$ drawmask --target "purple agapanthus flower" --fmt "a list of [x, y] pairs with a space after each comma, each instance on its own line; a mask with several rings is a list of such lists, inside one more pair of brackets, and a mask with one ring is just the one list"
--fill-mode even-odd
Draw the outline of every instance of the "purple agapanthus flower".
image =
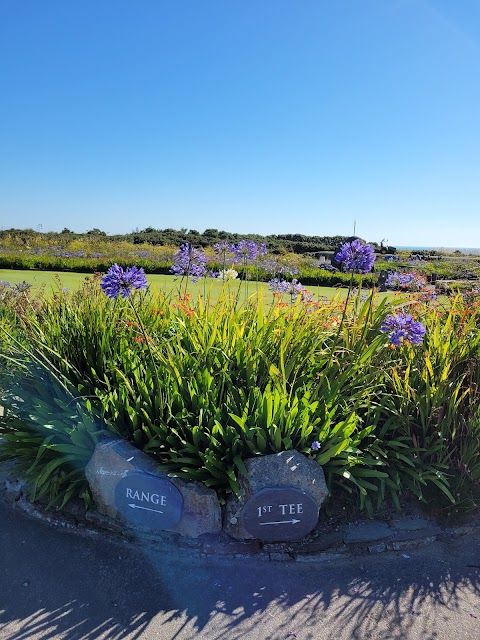
[[56, 255], [60, 257], [73, 258], [80, 257], [84, 257], [85, 255], [83, 251], [70, 252], [66, 251], [59, 251], [55, 253], [57, 254]]
[[293, 279], [291, 283], [290, 284], [290, 290], [289, 292], [293, 299], [294, 298], [303, 295], [305, 289], [301, 283], [296, 280], [298, 279]]
[[285, 280], [281, 280], [277, 278], [274, 278], [268, 281], [268, 286], [271, 291], [276, 292], [282, 294], [286, 293], [290, 295], [292, 299], [292, 302], [295, 301], [298, 296], [302, 296], [302, 300], [308, 300], [305, 294], [306, 290], [301, 283], [294, 279], [290, 282]]
[[264, 260], [263, 260], [260, 266], [263, 269], [268, 273], [274, 275], [278, 272], [280, 268], [280, 264], [278, 260], [274, 258], [268, 258]]
[[298, 274], [299, 272], [298, 268], [293, 265], [280, 263], [278, 259], [272, 258], [267, 258], [261, 262], [259, 266], [266, 271], [274, 276], [281, 275], [287, 275], [293, 276]]
[[146, 289], [148, 285], [143, 268], [129, 267], [125, 270], [117, 264], [113, 264], [109, 269], [101, 281], [101, 287], [107, 297], [117, 299], [119, 295], [124, 298], [130, 297], [132, 289]]
[[278, 274], [283, 275], [290, 275], [292, 276], [300, 274], [298, 268], [293, 265], [286, 264], [282, 266], [281, 266], [279, 270], [278, 269]]
[[235, 257], [245, 263], [252, 262], [259, 258], [267, 254], [267, 248], [265, 244], [258, 244], [251, 240], [241, 240], [237, 245], [233, 244], [231, 246], [231, 250]]
[[23, 281], [23, 282], [15, 284], [12, 288], [12, 290], [15, 294], [24, 293], [30, 289], [33, 286], [25, 281]]
[[174, 256], [174, 263], [171, 268], [170, 271], [177, 276], [185, 276], [190, 278], [193, 283], [196, 283], [198, 279], [204, 277], [207, 271], [207, 259], [202, 249], [196, 249], [189, 243], [181, 244], [179, 251]]
[[415, 290], [420, 290], [425, 286], [426, 282], [425, 277], [424, 277], [412, 272], [406, 273], [390, 272], [385, 282], [385, 285], [390, 288], [399, 288]]
[[335, 256], [335, 260], [341, 264], [346, 272], [366, 273], [370, 272], [375, 261], [375, 255], [374, 248], [370, 245], [365, 243], [358, 239], [343, 244]]
[[281, 293], [286, 293], [290, 292], [291, 285], [288, 281], [277, 279], [279, 278], [273, 278], [267, 283], [270, 290], [274, 292]]
[[385, 281], [385, 286], [391, 288], [395, 288], [403, 286], [407, 286], [411, 282], [413, 274], [402, 274], [396, 271], [389, 273]]
[[223, 240], [219, 242], [214, 244], [213, 248], [216, 255], [219, 255], [224, 256], [229, 253], [230, 253], [232, 249], [230, 248], [232, 247], [231, 243], [225, 240]]
[[321, 447], [321, 443], [318, 441], [313, 441], [311, 445], [311, 449], [314, 451], [318, 451]]
[[324, 270], [326, 270], [330, 272], [336, 272], [339, 270], [330, 263], [325, 263], [327, 262], [319, 264], [318, 268]]
[[414, 320], [411, 314], [398, 313], [386, 316], [380, 328], [383, 333], [387, 333], [392, 345], [399, 346], [403, 343], [410, 343], [414, 345], [420, 345], [423, 341], [426, 331], [425, 327], [419, 322]]

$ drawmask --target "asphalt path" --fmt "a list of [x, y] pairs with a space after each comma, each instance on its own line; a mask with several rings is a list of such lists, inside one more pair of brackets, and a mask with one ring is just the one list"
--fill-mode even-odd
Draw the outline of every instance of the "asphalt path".
[[209, 640], [401, 640], [480, 640], [480, 538], [471, 536], [432, 545], [416, 551], [329, 559], [313, 563], [259, 561], [251, 558], [200, 558], [179, 549], [159, 550], [146, 543], [119, 541], [103, 535], [89, 537], [33, 519], [0, 501], [0, 640], [76, 639]]

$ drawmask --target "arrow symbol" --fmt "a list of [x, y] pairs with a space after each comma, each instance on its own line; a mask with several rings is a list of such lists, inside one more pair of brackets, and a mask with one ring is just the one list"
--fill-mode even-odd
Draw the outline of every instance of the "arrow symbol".
[[128, 506], [134, 509], [141, 509], [158, 513], [163, 513], [163, 511], [158, 510], [149, 508], [134, 504], [135, 503], [129, 503]]
[[300, 520], [296, 519], [291, 519], [293, 520], [282, 521], [266, 522], [262, 522], [258, 524], [262, 526], [267, 525], [288, 524], [295, 524], [301, 522]]

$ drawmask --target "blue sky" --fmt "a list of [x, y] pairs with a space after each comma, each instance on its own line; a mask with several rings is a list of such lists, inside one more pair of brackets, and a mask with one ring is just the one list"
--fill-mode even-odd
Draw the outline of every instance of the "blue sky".
[[229, 0], [0, 0], [0, 227], [83, 231], [97, 227], [114, 234], [148, 226], [264, 233], [351, 234], [355, 219], [357, 234], [367, 239], [401, 245], [480, 247], [480, 2], [474, 0]]

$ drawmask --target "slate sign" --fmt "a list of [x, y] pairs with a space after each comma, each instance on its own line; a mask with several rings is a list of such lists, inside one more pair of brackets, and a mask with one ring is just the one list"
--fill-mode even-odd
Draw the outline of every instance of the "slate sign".
[[182, 515], [183, 497], [176, 487], [169, 481], [148, 473], [138, 472], [132, 472], [120, 480], [115, 489], [115, 504], [120, 514], [128, 521], [135, 525], [153, 529], [170, 529], [178, 523]]
[[240, 516], [244, 527], [251, 535], [258, 539], [268, 541], [284, 541], [297, 540], [306, 536], [316, 526], [318, 519], [319, 508], [313, 497], [305, 491], [290, 487], [283, 488], [266, 488], [256, 493], [245, 503]]

